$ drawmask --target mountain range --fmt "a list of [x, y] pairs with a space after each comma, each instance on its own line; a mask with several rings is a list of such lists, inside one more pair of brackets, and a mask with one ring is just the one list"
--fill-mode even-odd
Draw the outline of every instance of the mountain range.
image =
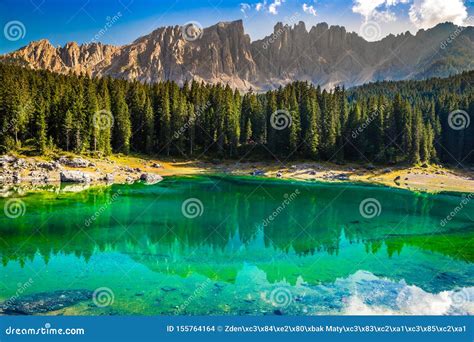
[[430, 77], [444, 77], [474, 68], [474, 27], [458, 27], [451, 23], [440, 24], [428, 30], [420, 30], [414, 35], [409, 32], [397, 35], [391, 34], [378, 41], [368, 41], [354, 32], [347, 32], [345, 28], [322, 23], [307, 29], [303, 21], [293, 25], [276, 24], [273, 33], [263, 39], [252, 41], [244, 30], [243, 21], [221, 22], [200, 30], [198, 36], [188, 40], [181, 26], [172, 26], [159, 28], [127, 45], [115, 46], [100, 43], [78, 44], [73, 41], [61, 47], [55, 47], [46, 39], [35, 41], [20, 49], [1, 56], [0, 61], [61, 73], [83, 73], [98, 77], [107, 76], [145, 82], [172, 80], [181, 84], [190, 79], [212, 83], [221, 82], [240, 90], [254, 89], [259, 90], [271, 89], [295, 80], [306, 80], [327, 88], [337, 85], [354, 86], [373, 81], [384, 80], [422, 79]]

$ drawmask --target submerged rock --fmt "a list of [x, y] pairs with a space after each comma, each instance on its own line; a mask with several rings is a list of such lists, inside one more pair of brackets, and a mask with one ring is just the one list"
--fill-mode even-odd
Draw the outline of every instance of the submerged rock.
[[59, 191], [63, 193], [74, 193], [83, 191], [89, 188], [91, 184], [87, 183], [67, 183], [62, 185], [61, 184]]
[[61, 182], [83, 183], [89, 183], [91, 180], [90, 175], [86, 173], [81, 171], [62, 171], [60, 174], [60, 178]]
[[169, 286], [163, 286], [161, 289], [162, 291], [167, 292], [171, 292], [176, 290], [176, 288]]
[[59, 291], [40, 293], [20, 297], [16, 299], [7, 301], [0, 304], [0, 308], [5, 314], [28, 315], [39, 314], [59, 310], [76, 304], [80, 302], [92, 299], [93, 292], [88, 290], [59, 290]]
[[143, 173], [142, 175], [141, 173], [140, 180], [141, 180], [145, 182], [145, 184], [150, 185], [155, 184], [163, 180], [163, 178], [159, 175], [151, 173]]
[[265, 171], [261, 170], [254, 170], [254, 171], [250, 173], [253, 176], [263, 176], [265, 175]]

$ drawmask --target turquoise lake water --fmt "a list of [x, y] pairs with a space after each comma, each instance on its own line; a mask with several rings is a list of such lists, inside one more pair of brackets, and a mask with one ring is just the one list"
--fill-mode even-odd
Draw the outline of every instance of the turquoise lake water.
[[0, 302], [27, 295], [63, 290], [85, 289], [95, 291], [94, 300], [81, 302], [50, 314], [113, 315], [244, 315], [281, 314], [295, 315], [342, 314], [474, 314], [474, 203], [467, 194], [431, 194], [349, 183], [318, 183], [275, 180], [252, 177], [195, 176], [191, 177], [169, 177], [155, 185], [134, 184], [95, 188], [76, 193], [52, 190], [23, 195], [0, 199], [5, 215], [0, 215]]

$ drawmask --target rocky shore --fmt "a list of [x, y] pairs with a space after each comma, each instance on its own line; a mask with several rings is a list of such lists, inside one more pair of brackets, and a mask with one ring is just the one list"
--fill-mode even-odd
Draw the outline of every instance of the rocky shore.
[[34, 189], [51, 186], [60, 186], [62, 191], [79, 191], [92, 185], [142, 182], [146, 184], [154, 184], [162, 180], [162, 176], [190, 175], [202, 173], [241, 175], [310, 181], [337, 182], [349, 181], [383, 185], [417, 191], [437, 192], [442, 191], [474, 192], [474, 168], [447, 168], [441, 165], [399, 166], [382, 166], [370, 164], [351, 164], [341, 165], [323, 162], [296, 162], [286, 165], [273, 161], [263, 162], [244, 162], [228, 160], [204, 161], [190, 161], [162, 160], [133, 156], [113, 155], [107, 158], [90, 158], [72, 155], [53, 158], [4, 155], [0, 157], [0, 184], [5, 191], [13, 186]]
[[67, 157], [63, 156], [51, 161], [47, 161], [35, 158], [16, 157], [11, 155], [4, 155], [0, 157], [0, 184], [10, 184], [29, 183], [39, 185], [43, 184], [62, 183], [82, 183], [86, 184], [97, 183], [131, 183], [140, 180], [148, 184], [154, 184], [162, 180], [162, 177], [153, 170], [148, 169], [158, 169], [162, 166], [156, 163], [145, 164], [143, 168], [124, 166], [110, 160], [91, 161], [82, 157]]

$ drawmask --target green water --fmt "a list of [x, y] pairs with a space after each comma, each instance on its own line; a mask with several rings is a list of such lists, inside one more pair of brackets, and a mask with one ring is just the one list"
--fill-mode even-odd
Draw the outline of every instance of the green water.
[[[474, 314], [474, 201], [466, 194], [428, 194], [347, 183], [329, 184], [295, 182], [243, 177], [200, 176], [196, 177], [171, 177], [153, 186], [138, 184], [95, 188], [76, 193], [57, 191], [34, 192], [19, 197], [24, 205], [22, 215], [16, 218], [0, 215], [0, 302], [18, 294], [19, 287], [26, 294], [64, 290], [106, 288], [107, 302], [83, 302], [55, 314], [110, 315], [201, 315], [238, 314], [243, 315], [280, 314]], [[381, 205], [374, 216], [361, 211], [360, 203], [368, 199]], [[6, 208], [9, 198], [2, 198], [0, 205]], [[453, 211], [452, 220], [440, 224]]]

